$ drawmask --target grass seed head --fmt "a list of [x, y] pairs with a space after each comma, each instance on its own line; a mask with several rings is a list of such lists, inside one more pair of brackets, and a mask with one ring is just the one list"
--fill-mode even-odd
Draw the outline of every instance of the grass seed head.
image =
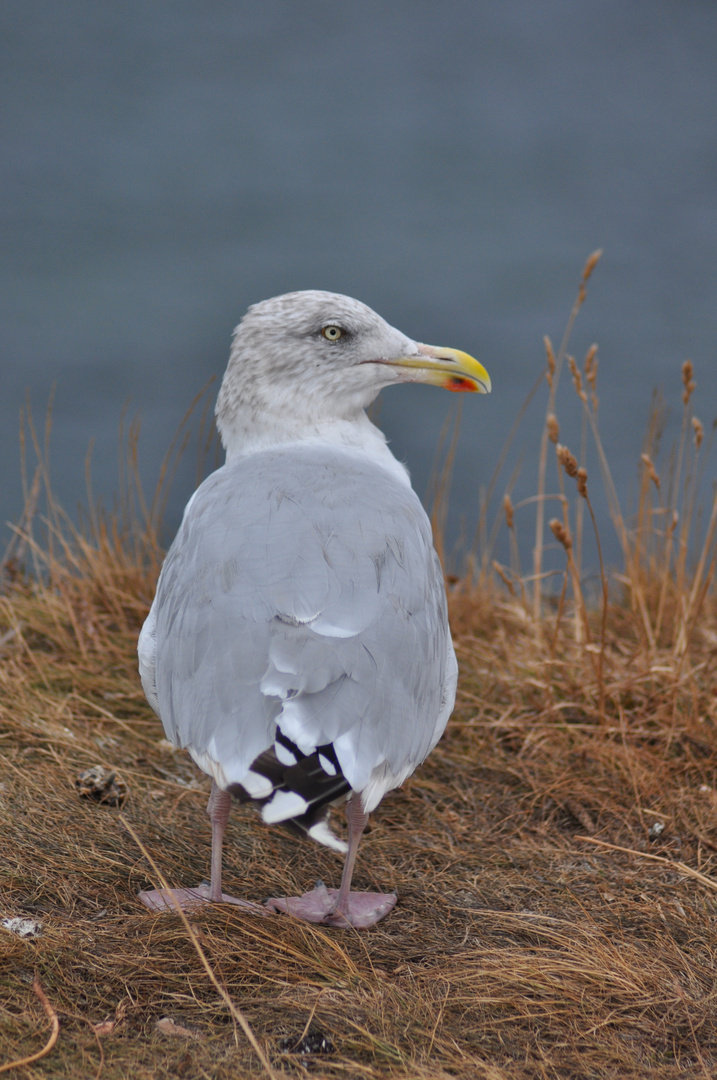
[[567, 357], [576, 392], [583, 402], [587, 404], [587, 394], [583, 388], [582, 377], [574, 357], [570, 355]]
[[512, 530], [514, 521], [514, 509], [510, 495], [506, 493], [503, 501], [506, 520], [507, 527]]
[[559, 426], [557, 418], [554, 413], [549, 413], [546, 421], [549, 438], [555, 444], [557, 444], [559, 439]]
[[554, 375], [556, 367], [556, 361], [551, 339], [546, 335], [543, 340], [546, 351], [547, 367], [546, 378], [552, 389]]
[[686, 407], [696, 387], [696, 383], [693, 378], [693, 363], [689, 360], [685, 360], [682, 366], [682, 380], [684, 389], [682, 396], [683, 403]]
[[582, 280], [583, 284], [587, 282], [597, 265], [602, 255], [603, 251], [602, 249], [596, 249], [588, 258], [583, 269]]
[[692, 419], [692, 425], [694, 433], [695, 449], [699, 450], [702, 444], [704, 435], [704, 428], [702, 423], [698, 418], [694, 417]]
[[646, 453], [641, 453], [641, 460], [645, 467], [651, 480], [659, 491], [660, 486], [660, 479], [653, 462], [650, 456]]
[[556, 539], [560, 542], [567, 552], [571, 550], [573, 545], [571, 534], [563, 522], [556, 518], [550, 520], [550, 527]]
[[577, 460], [570, 450], [565, 446], [558, 444], [556, 448], [557, 457], [560, 463], [569, 477], [573, 478], [577, 478], [578, 474], [578, 465]]

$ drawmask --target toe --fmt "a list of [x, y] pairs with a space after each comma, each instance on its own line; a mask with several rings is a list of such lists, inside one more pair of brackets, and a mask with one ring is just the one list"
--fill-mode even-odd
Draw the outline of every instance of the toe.
[[330, 914], [325, 921], [331, 925], [340, 926], [349, 925], [359, 929], [371, 927], [387, 916], [394, 907], [397, 901], [396, 893], [384, 894], [370, 892], [360, 893], [353, 892], [349, 895], [348, 910], [344, 912], [336, 911]]

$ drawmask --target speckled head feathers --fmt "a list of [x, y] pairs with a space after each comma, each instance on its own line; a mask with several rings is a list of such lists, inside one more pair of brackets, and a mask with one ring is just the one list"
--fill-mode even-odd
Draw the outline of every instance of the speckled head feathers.
[[235, 331], [230, 357], [217, 402], [217, 423], [225, 445], [231, 444], [241, 431], [252, 430], [261, 425], [287, 422], [311, 424], [355, 418], [374, 398], [383, 387], [402, 380], [401, 370], [387, 365], [386, 361], [417, 352], [416, 343], [394, 328], [364, 303], [343, 295], [309, 289], [279, 296], [252, 305]]

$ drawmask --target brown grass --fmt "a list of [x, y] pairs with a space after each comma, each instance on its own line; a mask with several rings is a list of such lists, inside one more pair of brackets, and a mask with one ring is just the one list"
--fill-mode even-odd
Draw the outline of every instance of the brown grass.
[[[657, 487], [647, 465], [635, 524], [612, 507], [625, 555], [619, 595], [592, 610], [581, 596], [577, 480], [563, 474], [561, 526], [573, 543], [564, 589], [554, 598], [500, 566], [505, 586], [484, 572], [452, 585], [450, 605], [462, 674], [456, 711], [442, 742], [419, 772], [375, 813], [359, 857], [357, 885], [396, 888], [400, 905], [371, 932], [342, 932], [220, 907], [191, 917], [151, 916], [136, 901], [136, 892], [164, 875], [173, 883], [195, 883], [208, 874], [207, 779], [167, 743], [139, 688], [135, 656], [136, 635], [150, 603], [159, 562], [155, 515], [138, 503], [124, 521], [95, 514], [80, 533], [51, 505], [42, 541], [25, 520], [0, 593], [0, 885], [0, 918], [21, 916], [41, 922], [40, 935], [26, 939], [0, 928], [0, 1065], [47, 1053], [7, 1074], [20, 1077], [238, 1078], [270, 1075], [424, 1080], [615, 1077], [712, 1077], [717, 1070], [717, 754], [717, 622], [714, 511], [698, 531], [694, 477], [701, 453], [688, 412], [670, 480]], [[255, 900], [339, 877], [340, 857], [260, 823], [251, 808], [236, 808], [229, 829], [224, 872], [231, 891]], [[113, 770], [126, 797], [122, 808], [78, 797], [76, 775], [97, 764]], [[37, 507], [43, 466], [27, 490]], [[597, 410], [577, 394], [590, 428]], [[655, 446], [644, 449], [657, 476]], [[244, 1034], [247, 1023], [266, 1065]], [[60, 1036], [50, 1045], [55, 1015]]]

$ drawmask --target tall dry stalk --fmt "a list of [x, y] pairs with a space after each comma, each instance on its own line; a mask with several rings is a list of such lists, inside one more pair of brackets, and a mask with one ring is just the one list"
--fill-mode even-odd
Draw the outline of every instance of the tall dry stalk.
[[[692, 362], [686, 359], [682, 366], [682, 375], [683, 391], [682, 395], [683, 411], [676, 470], [677, 483], [675, 487], [675, 501], [679, 491], [684, 491], [684, 487], [681, 482], [683, 463], [685, 457], [691, 411], [690, 401], [696, 387], [693, 376], [694, 372]], [[680, 595], [684, 592], [684, 584], [690, 523], [689, 516], [689, 507], [683, 498], [682, 513], [682, 519], [679, 530], [676, 572], [676, 582], [677, 590]], [[677, 510], [675, 505], [672, 510]]]
[[448, 573], [447, 556], [445, 545], [446, 521], [450, 497], [451, 480], [461, 423], [463, 402], [459, 399], [447, 415], [440, 434], [439, 441], [427, 487], [426, 501], [430, 507], [430, 517], [435, 547], [446, 575]]
[[[470, 551], [467, 585], [486, 586], [488, 571], [492, 561], [493, 545], [491, 541], [483, 544], [481, 549], [481, 542], [487, 530], [486, 525], [489, 508], [496, 486], [509, 452], [522, 425], [527, 409], [543, 383], [545, 373], [541, 372], [535, 381], [522, 404], [505, 440], [495, 465], [489, 482], [479, 504], [479, 516]], [[480, 567], [478, 579], [474, 580], [474, 568], [479, 560]], [[476, 559], [477, 551], [481, 552], [480, 560]], [[491, 530], [491, 536], [495, 530]]]
[[577, 295], [569, 316], [558, 353], [555, 358], [549, 338], [545, 338], [547, 365], [545, 376], [548, 382], [550, 390], [546, 414], [546, 422], [542, 433], [539, 459], [535, 540], [533, 555], [533, 616], [537, 623], [540, 619], [542, 607], [542, 565], [543, 561], [546, 478], [548, 443], [548, 417], [556, 413], [556, 393], [562, 368], [575, 321], [587, 294], [587, 283], [597, 265], [602, 254], [602, 249], [597, 249], [588, 258], [583, 269]]

